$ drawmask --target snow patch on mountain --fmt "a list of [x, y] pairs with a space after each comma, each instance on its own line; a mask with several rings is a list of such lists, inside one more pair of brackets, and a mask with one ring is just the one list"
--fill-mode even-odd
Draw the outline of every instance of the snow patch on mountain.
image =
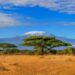
[[43, 31], [32, 31], [24, 33], [24, 35], [43, 35], [47, 33]]

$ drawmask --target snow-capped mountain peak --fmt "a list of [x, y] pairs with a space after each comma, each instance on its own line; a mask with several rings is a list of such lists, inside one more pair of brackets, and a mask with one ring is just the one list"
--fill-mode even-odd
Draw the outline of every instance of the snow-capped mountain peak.
[[26, 35], [43, 35], [47, 33], [43, 31], [30, 31], [23, 34]]

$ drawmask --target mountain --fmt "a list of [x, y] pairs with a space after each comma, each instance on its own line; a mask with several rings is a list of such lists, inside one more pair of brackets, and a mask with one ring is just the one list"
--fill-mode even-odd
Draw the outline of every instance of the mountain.
[[[37, 34], [39, 36], [39, 33], [37, 32], [35, 34], [33, 31], [32, 33], [29, 32], [24, 34], [23, 36], [12, 37], [12, 38], [0, 38], [0, 43], [12, 43], [17, 45], [19, 49], [23, 49], [27, 47], [23, 47], [19, 45], [21, 44], [23, 39], [27, 38], [28, 36], [31, 36], [31, 34], [33, 35], [36, 35]], [[55, 36], [57, 39], [64, 41], [64, 42], [68, 42], [71, 43], [72, 45], [75, 46], [75, 39], [69, 39], [69, 38], [65, 38], [65, 37], [59, 37], [59, 36]], [[51, 34], [45, 33], [44, 32], [41, 33], [40, 31], [40, 35], [46, 35], [46, 36], [54, 36], [54, 35]], [[34, 34], [33, 33], [34, 33]]]
[[55, 35], [42, 31], [32, 31], [24, 33], [24, 36], [35, 36], [33, 35], [38, 36], [53, 36]]
[[56, 38], [65, 42], [68, 42], [72, 44], [73, 45], [75, 45], [75, 39], [73, 39], [62, 37], [56, 36]]

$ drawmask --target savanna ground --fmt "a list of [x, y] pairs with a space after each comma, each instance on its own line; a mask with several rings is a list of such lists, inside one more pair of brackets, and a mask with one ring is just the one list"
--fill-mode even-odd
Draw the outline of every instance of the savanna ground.
[[44, 57], [40, 56], [33, 56], [19, 55], [1, 55], [0, 58], [0, 75], [75, 75], [75, 56], [61, 55], [57, 55], [43, 56]]

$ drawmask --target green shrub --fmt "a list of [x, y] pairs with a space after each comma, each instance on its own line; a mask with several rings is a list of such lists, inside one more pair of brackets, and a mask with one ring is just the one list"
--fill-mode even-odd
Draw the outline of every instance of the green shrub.
[[75, 48], [71, 47], [67, 47], [69, 48], [65, 48], [64, 50], [59, 50], [58, 49], [57, 54], [75, 54]]
[[65, 54], [72, 54], [72, 49], [70, 48], [66, 48], [65, 50]]
[[61, 55], [65, 54], [65, 51], [63, 50], [57, 50], [57, 54]]
[[71, 47], [69, 47], [65, 49], [65, 54], [75, 54], [75, 48]]
[[4, 54], [17, 54], [21, 51], [17, 49], [6, 49], [8, 50], [4, 50], [3, 53]]
[[50, 53], [53, 54], [57, 54], [57, 50], [50, 50]]
[[32, 50], [21, 50], [20, 52], [21, 54], [30, 55], [34, 54]]

